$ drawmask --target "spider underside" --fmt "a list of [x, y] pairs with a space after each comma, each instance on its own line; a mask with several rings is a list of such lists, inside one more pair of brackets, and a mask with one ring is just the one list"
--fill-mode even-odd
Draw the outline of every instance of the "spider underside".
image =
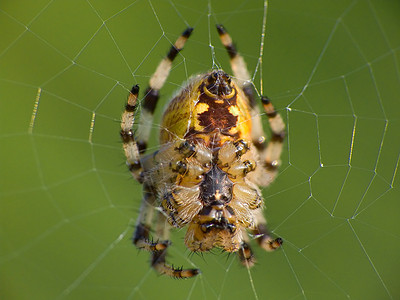
[[[284, 122], [267, 97], [261, 96], [261, 102], [268, 119], [272, 134], [268, 142], [263, 131], [259, 109], [255, 98], [250, 76], [243, 58], [236, 50], [231, 38], [222, 25], [216, 25], [220, 38], [229, 55], [234, 78], [221, 70], [213, 70], [207, 73], [193, 76], [186, 85], [169, 103], [162, 118], [160, 134], [160, 149], [152, 154], [145, 155], [155, 108], [159, 98], [159, 92], [166, 80], [174, 59], [181, 50], [192, 32], [192, 27], [185, 30], [172, 47], [167, 55], [160, 63], [150, 79], [143, 103], [137, 133], [133, 133], [139, 88], [136, 84], [130, 92], [121, 123], [121, 135], [128, 167], [134, 178], [143, 184], [143, 197], [133, 239], [134, 245], [151, 253], [151, 265], [158, 273], [177, 278], [190, 278], [200, 273], [198, 269], [175, 268], [166, 263], [167, 249], [171, 244], [168, 238], [171, 227], [180, 228], [187, 226], [185, 244], [191, 252], [205, 252], [217, 247], [228, 252], [237, 252], [242, 264], [250, 268], [255, 261], [248, 234], [252, 235], [263, 249], [272, 251], [280, 247], [282, 240], [270, 236], [263, 213], [263, 201], [260, 188], [267, 186], [275, 179], [285, 133]], [[150, 238], [154, 218], [156, 239]]]

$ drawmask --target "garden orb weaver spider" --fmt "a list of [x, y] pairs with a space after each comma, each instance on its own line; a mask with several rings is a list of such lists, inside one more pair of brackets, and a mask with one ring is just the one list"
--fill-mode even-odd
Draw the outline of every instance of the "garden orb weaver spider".
[[[128, 167], [134, 178], [143, 184], [143, 197], [133, 239], [134, 245], [151, 253], [151, 265], [158, 273], [177, 278], [189, 278], [199, 274], [199, 269], [176, 268], [166, 263], [167, 248], [172, 244], [168, 239], [170, 227], [180, 228], [187, 226], [185, 244], [191, 252], [204, 252], [216, 247], [228, 252], [237, 252], [240, 260], [246, 266], [251, 267], [255, 261], [249, 242], [248, 232], [253, 235], [260, 246], [267, 251], [276, 250], [282, 243], [282, 239], [273, 237], [269, 234], [263, 214], [263, 200], [259, 186], [268, 186], [276, 176], [285, 133], [285, 124], [268, 99], [262, 96], [261, 101], [273, 134], [267, 144], [263, 130], [259, 111], [243, 57], [239, 55], [228, 33], [222, 25], [216, 25], [220, 38], [229, 55], [234, 78], [221, 70], [215, 70], [192, 77], [180, 92], [169, 103], [162, 117], [160, 135], [160, 150], [144, 156], [146, 149], [154, 112], [159, 96], [159, 91], [165, 83], [174, 59], [183, 48], [193, 29], [189, 27], [177, 40], [150, 79], [145, 95], [136, 137], [132, 129], [135, 119], [139, 89], [136, 84], [130, 92], [121, 123], [121, 135]], [[156, 225], [156, 239], [149, 238], [154, 218]]]

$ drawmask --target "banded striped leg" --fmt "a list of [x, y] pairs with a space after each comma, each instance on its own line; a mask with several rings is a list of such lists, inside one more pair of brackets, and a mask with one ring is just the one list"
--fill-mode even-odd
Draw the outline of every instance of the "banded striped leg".
[[253, 266], [255, 266], [254, 265], [256, 261], [255, 257], [250, 245], [250, 242], [247, 231], [244, 228], [242, 233], [243, 239], [239, 249], [238, 252], [239, 259], [242, 265], [249, 268]]
[[139, 123], [140, 130], [138, 130], [137, 141], [139, 152], [143, 154], [146, 150], [149, 137], [153, 121], [153, 116], [159, 97], [159, 91], [165, 83], [171, 69], [173, 61], [177, 55], [183, 48], [186, 42], [193, 30], [193, 28], [187, 28], [171, 47], [167, 55], [159, 64], [149, 81], [149, 86], [146, 90]]
[[280, 237], [276, 238], [272, 238], [266, 224], [267, 223], [262, 213], [262, 210], [257, 210], [256, 214], [255, 212], [256, 218], [256, 224], [255, 229], [252, 230], [252, 232], [261, 248], [262, 248], [267, 251], [273, 251], [280, 247], [283, 243], [283, 241]]
[[140, 156], [137, 144], [134, 135], [132, 127], [135, 121], [135, 115], [137, 107], [137, 101], [139, 90], [138, 85], [135, 85], [130, 92], [126, 106], [121, 119], [121, 130], [120, 134], [123, 142], [123, 147], [125, 155], [127, 159], [126, 163], [134, 178], [140, 182], [141, 182], [140, 173], [141, 171]]
[[146, 185], [144, 188], [144, 197], [141, 206], [139, 216], [137, 220], [136, 229], [134, 234], [133, 243], [139, 248], [151, 252], [151, 265], [158, 273], [167, 275], [168, 276], [176, 278], [190, 278], [196, 276], [201, 272], [197, 269], [190, 269], [176, 268], [167, 264], [166, 259], [167, 249], [170, 245], [170, 241], [168, 240], [169, 226], [163, 213], [157, 210], [157, 217], [156, 234], [158, 239], [154, 241], [150, 238], [151, 225], [154, 211], [155, 199], [154, 193]]
[[[264, 180], [260, 180], [259, 184], [266, 187], [273, 180], [277, 173], [277, 167], [279, 163], [279, 159], [282, 149], [282, 144], [285, 134], [285, 126], [281, 117], [275, 110], [266, 96], [261, 98], [264, 109], [268, 117], [272, 134], [271, 140], [266, 145], [266, 137], [262, 126], [261, 115], [255, 97], [250, 75], [243, 57], [237, 51], [230, 36], [222, 25], [217, 25], [217, 29], [222, 43], [228, 52], [233, 73], [242, 89], [249, 101], [253, 126], [252, 133], [252, 141], [265, 163], [265, 168], [268, 176], [263, 176]], [[272, 239], [267, 228], [266, 221], [260, 209], [256, 214], [256, 228], [251, 232], [257, 237], [257, 241], [262, 248], [268, 251], [272, 251], [279, 247], [283, 242], [281, 238]], [[248, 239], [244, 238], [239, 253], [238, 252], [241, 263], [249, 267], [255, 264], [255, 259], [249, 243]], [[246, 237], [245, 232], [242, 236]]]
[[279, 165], [279, 161], [282, 151], [283, 147], [283, 143], [285, 136], [285, 125], [281, 116], [277, 113], [269, 99], [266, 97], [262, 96], [261, 99], [265, 112], [268, 118], [272, 134], [271, 138], [268, 143], [264, 158], [266, 172], [270, 175], [270, 180], [274, 180], [277, 174], [277, 169]]
[[[283, 240], [279, 237], [274, 239], [271, 235], [267, 227], [266, 221], [260, 208], [255, 212], [256, 220], [255, 228], [251, 230], [252, 234], [261, 248], [269, 252], [273, 251], [280, 247], [283, 243]], [[250, 242], [246, 231], [243, 229], [243, 240], [240, 248], [238, 252], [239, 259], [242, 264], [243, 265], [249, 268], [255, 265], [256, 259], [250, 245]]]
[[145, 185], [144, 192], [140, 210], [139, 216], [137, 220], [136, 228], [133, 239], [133, 243], [139, 248], [151, 252], [160, 251], [165, 250], [169, 246], [170, 242], [166, 240], [153, 242], [150, 238], [151, 223], [152, 223], [154, 209], [155, 199], [154, 193], [149, 191]]
[[258, 150], [260, 152], [264, 150], [266, 146], [266, 140], [264, 131], [262, 125], [260, 111], [255, 97], [250, 75], [248, 71], [247, 66], [243, 58], [237, 51], [232, 39], [225, 29], [222, 25], [217, 25], [217, 30], [219, 34], [220, 39], [222, 43], [226, 49], [230, 58], [230, 62], [233, 74], [236, 78], [239, 85], [248, 99], [251, 111], [251, 116], [253, 125], [252, 134], [252, 141], [255, 146]]
[[[195, 269], [190, 269], [176, 268], [166, 263], [167, 247], [159, 251], [153, 251], [152, 255], [151, 264], [154, 269], [159, 273], [175, 278], [190, 278], [195, 276], [199, 274], [201, 270]], [[165, 241], [168, 239], [169, 230], [170, 226], [166, 221], [166, 219], [162, 212], [157, 212], [157, 228], [156, 230], [158, 237]]]
[[253, 123], [252, 136], [252, 141], [255, 146], [265, 161], [265, 168], [268, 175], [266, 178], [269, 178], [265, 182], [261, 182], [260, 185], [266, 186], [276, 177], [279, 160], [282, 150], [282, 145], [285, 135], [285, 125], [280, 115], [277, 113], [267, 97], [262, 96], [261, 99], [263, 106], [269, 120], [270, 127], [272, 132], [272, 137], [267, 145], [264, 131], [263, 131], [260, 112], [256, 103], [252, 86], [250, 82], [250, 76], [243, 58], [237, 51], [230, 36], [222, 25], [217, 25], [217, 29], [222, 43], [225, 47], [230, 57], [230, 61], [234, 75], [239, 79], [239, 85], [242, 81], [242, 88], [249, 101]]

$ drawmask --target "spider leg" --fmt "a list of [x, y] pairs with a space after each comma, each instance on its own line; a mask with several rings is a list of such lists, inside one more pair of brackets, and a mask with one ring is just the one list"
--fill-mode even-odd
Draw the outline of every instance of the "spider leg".
[[240, 247], [237, 253], [240, 261], [242, 265], [248, 268], [253, 267], [256, 261], [255, 256], [252, 250], [250, 245], [250, 241], [247, 233], [245, 229], [242, 229], [243, 233], [242, 235], [243, 239], [241, 243]]
[[165, 83], [171, 69], [173, 61], [177, 55], [183, 48], [193, 29], [194, 28], [187, 28], [171, 47], [168, 53], [159, 64], [149, 81], [149, 86], [146, 90], [139, 123], [139, 129], [137, 135], [137, 141], [139, 152], [143, 154], [146, 150], [149, 137], [153, 121], [153, 116], [159, 97], [159, 91]]
[[[152, 251], [152, 255], [151, 264], [154, 269], [159, 273], [175, 278], [190, 278], [195, 276], [199, 274], [201, 270], [195, 269], [190, 269], [176, 268], [166, 263], [167, 248], [160, 250]], [[158, 211], [157, 218], [157, 235], [164, 240], [168, 240], [169, 231], [170, 227], [163, 213]]]
[[255, 97], [250, 75], [243, 57], [239, 54], [234, 44], [232, 39], [226, 30], [222, 25], [217, 25], [217, 30], [219, 34], [220, 39], [222, 43], [226, 49], [230, 58], [230, 62], [233, 73], [239, 85], [242, 89], [249, 102], [251, 116], [253, 125], [252, 132], [252, 141], [255, 146], [259, 152], [263, 151], [266, 147], [266, 139], [264, 131], [262, 125], [259, 108]]
[[150, 252], [161, 251], [165, 249], [169, 246], [170, 242], [165, 240], [153, 242], [150, 238], [151, 223], [152, 223], [154, 208], [155, 197], [153, 192], [147, 191], [145, 185], [144, 190], [143, 199], [141, 205], [140, 212], [137, 220], [135, 234], [134, 232], [133, 242], [139, 249], [143, 249]]
[[121, 129], [120, 133], [123, 143], [123, 147], [125, 155], [127, 159], [126, 163], [134, 178], [140, 182], [141, 182], [140, 175], [141, 169], [140, 156], [138, 148], [132, 128], [135, 121], [135, 115], [137, 107], [137, 99], [139, 91], [138, 85], [134, 85], [131, 90], [121, 119]]
[[230, 61], [233, 72], [249, 101], [253, 126], [252, 133], [252, 141], [264, 161], [265, 170], [268, 176], [264, 177], [268, 179], [259, 184], [266, 187], [276, 177], [279, 160], [283, 146], [283, 141], [285, 137], [285, 125], [281, 117], [276, 111], [268, 98], [263, 96], [261, 98], [264, 110], [268, 118], [272, 134], [270, 141], [266, 145], [266, 139], [262, 125], [260, 112], [255, 99], [254, 92], [251, 82], [251, 78], [244, 60], [242, 56], [237, 51], [230, 36], [222, 25], [217, 25], [217, 29], [222, 43], [225, 47], [230, 57]]
[[[283, 241], [281, 238], [272, 238], [267, 227], [265, 218], [262, 213], [262, 210], [258, 209], [255, 214], [256, 215], [255, 226], [251, 231], [260, 247], [269, 252], [274, 251], [282, 245]], [[255, 265], [256, 259], [254, 253], [251, 248], [249, 238], [246, 230], [244, 228], [242, 236], [243, 238], [240, 247], [237, 253], [240, 261], [242, 265], [249, 268]]]
[[252, 233], [255, 237], [260, 247], [267, 251], [273, 251], [280, 247], [282, 245], [283, 241], [280, 237], [276, 238], [274, 238], [271, 236], [269, 231], [267, 227], [267, 223], [262, 213], [262, 210], [259, 209], [255, 212], [256, 220], [255, 228], [251, 230]]
[[279, 159], [281, 155], [283, 147], [283, 143], [285, 136], [285, 125], [281, 116], [277, 112], [268, 98], [262, 95], [261, 101], [268, 119], [272, 134], [271, 138], [267, 144], [267, 148], [263, 154], [264, 158], [264, 163], [265, 169], [269, 176], [271, 181], [273, 181], [277, 174], [277, 170], [279, 165]]

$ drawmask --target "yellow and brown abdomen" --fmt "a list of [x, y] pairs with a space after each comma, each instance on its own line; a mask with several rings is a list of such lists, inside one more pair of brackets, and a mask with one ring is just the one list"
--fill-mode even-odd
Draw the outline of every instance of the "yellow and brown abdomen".
[[172, 99], [165, 111], [163, 117], [160, 135], [160, 144], [179, 139], [193, 140], [202, 143], [211, 148], [219, 147], [227, 141], [235, 141], [239, 139], [251, 140], [251, 117], [249, 111], [248, 100], [234, 82], [230, 79], [228, 75], [222, 71], [214, 71], [205, 75], [199, 75], [193, 78], [185, 90]]

